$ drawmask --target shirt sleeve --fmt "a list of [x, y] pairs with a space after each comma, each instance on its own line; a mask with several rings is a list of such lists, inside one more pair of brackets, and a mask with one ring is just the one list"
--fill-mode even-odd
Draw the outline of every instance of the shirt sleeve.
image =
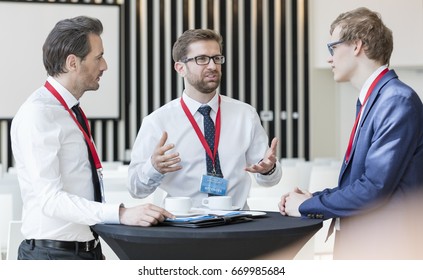
[[[247, 158], [248, 161], [257, 163], [262, 159], [269, 148], [268, 143], [268, 137], [261, 123], [258, 115], [254, 110], [254, 114], [252, 118], [253, 123], [254, 123], [251, 136], [251, 142], [249, 150], [249, 154]], [[264, 175], [259, 173], [255, 173], [254, 176], [258, 184], [264, 186], [272, 186], [278, 183], [282, 176], [282, 170], [280, 162], [276, 161], [276, 168], [274, 173], [268, 175]]]
[[131, 156], [131, 161], [128, 168], [128, 188], [131, 195], [137, 198], [144, 198], [153, 193], [161, 183], [165, 175], [157, 171], [153, 166], [151, 162], [151, 156], [159, 140], [157, 135], [161, 135], [161, 132], [155, 130], [155, 126], [151, 124], [150, 117], [143, 118], [144, 119], [133, 146]]
[[279, 161], [276, 161], [276, 165], [274, 173], [273, 173], [269, 175], [265, 175], [258, 173], [255, 174], [256, 179], [258, 184], [265, 186], [272, 186], [276, 184], [281, 180], [282, 176], [282, 170], [281, 165]]

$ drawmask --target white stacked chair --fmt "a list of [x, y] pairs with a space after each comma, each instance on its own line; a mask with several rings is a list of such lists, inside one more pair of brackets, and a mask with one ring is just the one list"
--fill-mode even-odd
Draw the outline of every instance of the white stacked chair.
[[[340, 169], [340, 164], [336, 161], [328, 161], [327, 164], [320, 164], [313, 165], [310, 175], [309, 190], [311, 193], [322, 190], [326, 188], [332, 188], [337, 186]], [[334, 242], [334, 233], [325, 243], [325, 241], [331, 220], [325, 220], [323, 226], [314, 236], [310, 242], [314, 242], [314, 253], [316, 259], [330, 259], [332, 258]]]
[[[282, 177], [280, 182], [276, 185], [271, 187], [259, 186], [255, 181], [252, 174], [251, 174], [253, 182], [247, 202], [251, 210], [272, 211], [279, 211], [278, 204], [282, 195], [291, 191], [296, 187], [307, 190], [309, 173], [310, 169], [301, 167], [307, 162], [302, 159], [282, 159], [281, 163], [282, 165]], [[309, 245], [303, 247], [299, 252], [294, 259], [313, 259], [313, 245]]]
[[261, 186], [256, 183], [252, 173], [251, 175], [253, 183], [249, 193], [249, 197], [247, 201], [250, 209], [255, 210], [274, 211], [278, 211], [278, 207], [277, 205], [282, 195], [290, 191], [296, 187], [301, 187], [301, 170], [294, 165], [288, 165], [282, 167], [282, 176], [281, 181], [277, 184], [273, 186], [269, 187], [265, 186]]
[[6, 260], [17, 260], [18, 253], [18, 249], [20, 244], [24, 238], [21, 232], [21, 227], [22, 223], [19, 219], [19, 221], [15, 220], [11, 220], [9, 223], [8, 228], [7, 250]]

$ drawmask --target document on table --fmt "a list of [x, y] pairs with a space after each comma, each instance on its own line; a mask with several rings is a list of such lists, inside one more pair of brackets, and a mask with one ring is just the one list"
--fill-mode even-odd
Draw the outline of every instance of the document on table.
[[184, 227], [190, 227], [194, 228], [203, 227], [217, 226], [221, 225], [237, 223], [242, 222], [247, 222], [252, 220], [252, 215], [241, 211], [232, 211], [230, 212], [226, 211], [222, 212], [208, 213], [203, 214], [194, 216], [184, 217], [177, 217], [173, 219], [166, 219], [162, 224], [166, 225]]

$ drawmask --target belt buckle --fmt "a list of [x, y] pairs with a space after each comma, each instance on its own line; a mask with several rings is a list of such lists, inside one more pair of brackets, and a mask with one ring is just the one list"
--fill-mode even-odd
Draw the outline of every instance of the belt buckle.
[[90, 250], [90, 245], [89, 247], [90, 243], [89, 241], [88, 241], [84, 243], [85, 249], [84, 247], [85, 252], [91, 251]]
[[96, 248], [99, 242], [99, 240], [98, 239], [94, 239], [93, 242], [94, 243], [90, 243], [93, 241], [89, 241], [85, 242], [85, 251], [87, 252], [92, 250]]

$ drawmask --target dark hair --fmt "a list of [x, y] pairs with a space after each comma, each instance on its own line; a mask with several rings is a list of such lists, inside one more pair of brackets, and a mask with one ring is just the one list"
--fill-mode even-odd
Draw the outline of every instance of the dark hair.
[[390, 59], [393, 49], [393, 40], [392, 31], [384, 25], [379, 14], [363, 7], [340, 14], [333, 22], [330, 28], [330, 35], [338, 25], [341, 27], [340, 38], [338, 39], [348, 42], [356, 40], [361, 40], [364, 46], [364, 50], [368, 58], [379, 62], [383, 64], [389, 64]]
[[103, 28], [101, 21], [97, 19], [84, 16], [79, 16], [74, 18], [61, 20], [54, 27], [47, 37], [43, 47], [43, 60], [44, 66], [50, 76], [54, 76], [66, 72], [65, 65], [67, 57], [72, 53], [83, 60], [91, 50], [91, 48], [88, 37], [89, 34], [101, 35]]
[[172, 54], [174, 62], [180, 61], [185, 58], [188, 52], [188, 47], [193, 43], [198, 41], [209, 40], [215, 41], [219, 44], [221, 53], [223, 46], [223, 40], [221, 35], [214, 30], [206, 29], [191, 29], [185, 31], [176, 41], [173, 46]]

